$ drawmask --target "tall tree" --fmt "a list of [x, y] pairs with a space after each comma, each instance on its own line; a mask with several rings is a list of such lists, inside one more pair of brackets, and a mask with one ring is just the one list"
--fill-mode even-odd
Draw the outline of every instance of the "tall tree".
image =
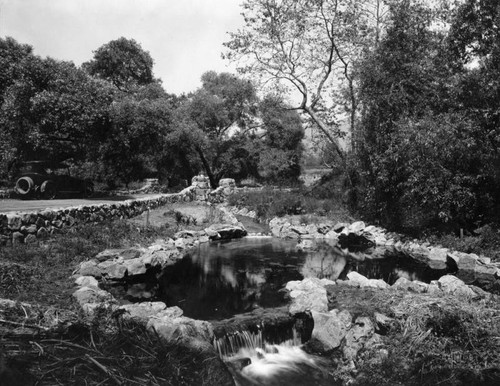
[[100, 154], [102, 162], [107, 174], [122, 180], [127, 186], [130, 181], [141, 179], [148, 175], [157, 174], [162, 168], [162, 160], [165, 144], [165, 138], [172, 120], [173, 107], [169, 96], [156, 82], [140, 87], [134, 95], [123, 94], [116, 98], [109, 108], [111, 127], [108, 137], [100, 146]]
[[269, 181], [276, 182], [293, 181], [297, 181], [301, 171], [300, 163], [302, 155], [302, 140], [304, 137], [304, 131], [301, 120], [297, 112], [285, 104], [281, 97], [273, 95], [268, 95], [260, 102], [260, 115], [262, 122], [261, 132], [260, 137], [262, 140], [259, 153], [259, 176]]
[[231, 154], [235, 149], [237, 138], [234, 134], [245, 128], [255, 110], [256, 96], [254, 87], [251, 83], [228, 73], [216, 73], [211, 71], [202, 75], [202, 87], [189, 97], [180, 109], [178, 113], [191, 123], [192, 130], [190, 134], [193, 147], [198, 156], [209, 179], [212, 187], [216, 187], [220, 179], [232, 168], [231, 161]]
[[91, 74], [107, 80], [111, 82], [120, 90], [126, 91], [137, 86], [148, 84], [154, 81], [152, 69], [153, 67], [153, 60], [148, 51], [143, 50], [139, 43], [132, 39], [121, 38], [113, 40], [97, 49], [94, 53], [94, 59], [83, 64], [83, 68]]
[[337, 138], [342, 135], [338, 125], [341, 111], [338, 106], [332, 105], [335, 89], [340, 89], [342, 81], [338, 81], [339, 77], [348, 84], [350, 122], [353, 127], [357, 108], [354, 86], [353, 63], [362, 46], [366, 46], [366, 40], [377, 31], [377, 25], [369, 21], [370, 14], [363, 8], [363, 2], [359, 0], [246, 0], [243, 4], [243, 16], [246, 24], [243, 29], [230, 34], [231, 40], [225, 44], [229, 50], [226, 55], [229, 59], [238, 61], [241, 72], [259, 76], [263, 82], [276, 87], [284, 88], [290, 95], [299, 94], [300, 100], [294, 108], [305, 113], [320, 130], [333, 147], [338, 156], [344, 159], [344, 153]]
[[11, 150], [9, 156], [12, 162], [36, 158], [58, 161], [72, 157], [76, 162], [95, 157], [96, 144], [106, 137], [108, 126], [108, 107], [112, 99], [112, 90], [102, 81], [93, 79], [69, 62], [61, 62], [51, 59], [42, 59], [34, 56], [23, 64], [23, 75], [6, 89], [0, 112], [2, 139], [8, 142]]

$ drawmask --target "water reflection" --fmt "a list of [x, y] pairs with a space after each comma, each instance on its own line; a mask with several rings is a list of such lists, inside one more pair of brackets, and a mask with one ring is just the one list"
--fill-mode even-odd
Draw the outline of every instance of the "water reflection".
[[164, 270], [159, 280], [159, 290], [155, 297], [171, 306], [177, 305], [183, 309], [186, 316], [206, 320], [227, 318], [240, 313], [248, 312], [258, 307], [278, 307], [285, 303], [283, 287], [288, 281], [311, 277], [325, 278], [333, 280], [344, 279], [349, 272], [356, 271], [369, 278], [383, 279], [391, 285], [400, 277], [428, 281], [438, 278], [444, 272], [437, 272], [401, 256], [387, 255], [381, 250], [371, 255], [356, 253], [354, 254], [334, 246], [320, 243], [311, 251], [301, 251], [296, 249], [296, 242], [269, 238], [242, 240], [202, 245], [197, 251]]

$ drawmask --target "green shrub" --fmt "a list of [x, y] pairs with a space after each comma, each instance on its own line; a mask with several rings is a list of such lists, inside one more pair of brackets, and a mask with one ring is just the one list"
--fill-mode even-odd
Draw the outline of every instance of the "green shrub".
[[228, 199], [228, 204], [239, 207], [245, 207], [250, 210], [254, 210], [259, 218], [266, 219], [270, 219], [277, 216], [280, 217], [287, 215], [298, 215], [309, 214], [313, 215], [333, 217], [341, 221], [350, 221], [351, 219], [348, 212], [341, 203], [333, 199], [319, 199], [306, 194], [303, 190], [275, 190], [270, 188], [266, 188], [260, 191], [244, 192], [238, 192], [231, 195]]

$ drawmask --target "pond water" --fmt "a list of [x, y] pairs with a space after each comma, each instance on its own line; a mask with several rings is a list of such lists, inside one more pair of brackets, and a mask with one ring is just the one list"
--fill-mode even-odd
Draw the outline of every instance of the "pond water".
[[240, 240], [200, 245], [198, 249], [163, 271], [156, 286], [156, 292], [153, 296], [154, 300], [164, 301], [168, 306], [178, 306], [184, 311], [184, 315], [197, 319], [210, 320], [223, 319], [261, 307], [265, 308], [281, 306], [286, 303], [283, 288], [288, 281], [302, 279], [306, 277], [326, 278], [331, 280], [344, 279], [349, 272], [356, 271], [369, 278], [382, 279], [392, 285], [399, 277], [428, 282], [438, 278], [446, 272], [432, 270], [426, 266], [402, 255], [390, 255], [383, 251], [378, 250], [367, 253], [354, 253], [320, 242], [312, 251], [301, 251], [296, 248], [296, 242], [272, 238], [245, 238]]

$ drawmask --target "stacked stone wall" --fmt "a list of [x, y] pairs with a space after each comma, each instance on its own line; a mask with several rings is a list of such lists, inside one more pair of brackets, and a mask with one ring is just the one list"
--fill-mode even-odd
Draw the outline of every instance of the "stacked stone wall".
[[64, 228], [70, 227], [76, 224], [87, 224], [98, 223], [108, 219], [121, 219], [134, 217], [148, 210], [157, 208], [167, 204], [183, 201], [190, 201], [194, 198], [186, 189], [179, 193], [158, 195], [149, 197], [110, 203], [70, 207], [57, 209], [46, 209], [42, 211], [25, 213], [14, 213], [0, 214], [0, 246], [34, 242], [38, 239], [48, 237]]
[[192, 185], [178, 193], [166, 194], [159, 194], [145, 198], [134, 199], [121, 202], [79, 206], [55, 209], [47, 209], [36, 212], [10, 213], [4, 214], [0, 213], [0, 247], [23, 243], [31, 243], [41, 239], [46, 238], [64, 228], [70, 227], [76, 224], [87, 224], [98, 223], [110, 219], [121, 219], [135, 217], [148, 210], [153, 209], [169, 204], [181, 201], [206, 201], [223, 202], [226, 196], [234, 191], [235, 181], [231, 179], [221, 180], [221, 188], [211, 191], [208, 177], [200, 175], [193, 177]]

